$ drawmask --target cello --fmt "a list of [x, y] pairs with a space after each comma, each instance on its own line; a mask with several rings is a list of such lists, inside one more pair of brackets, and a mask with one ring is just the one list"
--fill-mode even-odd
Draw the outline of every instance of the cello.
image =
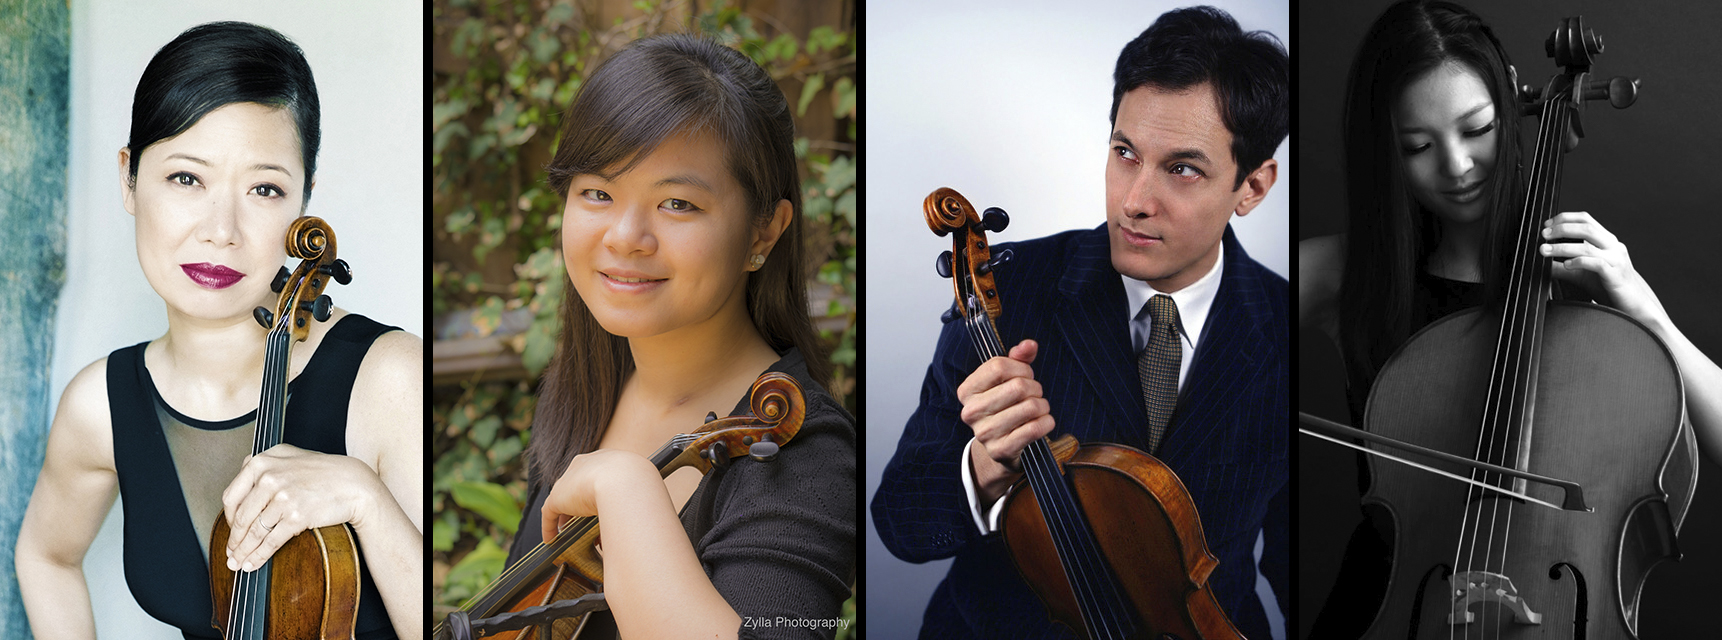
[[[325, 638], [353, 638], [356, 629], [360, 587], [359, 559], [356, 538], [348, 523], [306, 530], [290, 539], [255, 571], [230, 571], [225, 562], [209, 561], [215, 626], [226, 640]], [[286, 236], [287, 254], [303, 261], [290, 273], [283, 267], [271, 287], [280, 294], [274, 310], [260, 306], [254, 309], [254, 318], [269, 330], [252, 455], [258, 455], [283, 441], [291, 345], [307, 338], [311, 321], [327, 321], [333, 307], [330, 297], [321, 293], [331, 279], [344, 285], [352, 279], [347, 263], [337, 258], [335, 236], [329, 225], [318, 217], [306, 216], [295, 219]], [[225, 549], [230, 531], [224, 514], [218, 516], [211, 533], [209, 550]]]
[[[1636, 98], [1636, 80], [1593, 80], [1590, 69], [1603, 44], [1578, 18], [1566, 18], [1546, 42], [1546, 53], [1565, 69], [1540, 90], [1523, 90], [1527, 114], [1541, 117], [1523, 208], [1515, 226], [1506, 299], [1496, 308], [1468, 310], [1434, 321], [1410, 339], [1381, 367], [1363, 413], [1368, 433], [1324, 426], [1326, 433], [1366, 439], [1372, 482], [1363, 502], [1391, 521], [1393, 576], [1366, 638], [1635, 638], [1640, 590], [1655, 564], [1679, 556], [1675, 535], [1686, 497], [1670, 495], [1663, 485], [1678, 444], [1690, 437], [1679, 370], [1667, 348], [1641, 324], [1618, 311], [1583, 302], [1553, 301], [1550, 263], [1538, 250], [1543, 223], [1555, 214], [1564, 155], [1585, 134], [1580, 120], [1586, 100], [1606, 99], [1616, 108], [1628, 107]], [[1378, 464], [1390, 447], [1438, 460], [1427, 468], [1465, 483], [1434, 483], [1408, 467]]]
[[[1178, 476], [1153, 456], [1122, 444], [1079, 444], [1067, 434], [1054, 442], [1044, 437], [1031, 442], [1020, 455], [1024, 476], [1004, 497], [1003, 535], [1018, 569], [1055, 620], [1094, 640], [1116, 638], [1239, 639], [1243, 638], [1218, 604], [1206, 582], [1219, 561], [1209, 553], [1196, 506]], [[1008, 248], [993, 256], [984, 233], [1002, 231], [1010, 221], [1004, 211], [992, 207], [981, 216], [959, 192], [941, 187], [924, 200], [925, 221], [937, 236], [952, 235], [953, 247], [935, 262], [940, 275], [954, 280], [956, 311], [983, 361], [1008, 352], [993, 321], [1003, 312], [993, 273], [1012, 258]]]
[[[512, 640], [568, 640], [578, 636], [592, 611], [604, 609], [602, 559], [598, 552], [599, 522], [595, 515], [565, 522], [553, 539], [542, 542], [433, 629], [433, 640], [465, 640], [484, 637]], [[763, 462], [773, 461], [781, 448], [799, 432], [807, 410], [799, 383], [781, 372], [768, 372], [756, 380], [750, 390], [748, 412], [720, 419], [708, 412], [706, 423], [694, 433], [676, 435], [649, 458], [665, 477], [685, 466], [705, 473], [744, 455]], [[528, 629], [536, 618], [555, 618]]]

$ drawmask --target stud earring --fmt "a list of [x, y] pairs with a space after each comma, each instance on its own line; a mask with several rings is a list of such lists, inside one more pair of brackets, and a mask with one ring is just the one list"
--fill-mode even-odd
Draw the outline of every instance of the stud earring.
[[762, 254], [754, 254], [750, 260], [751, 266], [755, 269], [762, 267], [766, 260], [766, 257]]

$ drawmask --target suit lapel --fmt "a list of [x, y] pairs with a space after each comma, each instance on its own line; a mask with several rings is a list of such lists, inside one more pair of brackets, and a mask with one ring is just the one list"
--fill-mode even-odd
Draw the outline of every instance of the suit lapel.
[[1186, 377], [1168, 433], [1157, 457], [1171, 465], [1202, 449], [1207, 442], [1225, 426], [1218, 423], [1233, 402], [1245, 396], [1245, 392], [1263, 372], [1263, 368], [1255, 366], [1253, 354], [1266, 352], [1270, 347], [1262, 328], [1261, 309], [1255, 308], [1256, 302], [1265, 298], [1260, 282], [1245, 269], [1248, 258], [1228, 227], [1224, 234], [1225, 261], [1220, 288], [1209, 312], [1194, 361]]
[[[1067, 303], [1055, 313], [1064, 347], [1096, 391], [1110, 424], [1129, 431], [1132, 440], [1145, 437], [1146, 416], [1131, 350], [1124, 291], [1120, 277], [1111, 264], [1106, 227], [1102, 226], [1083, 236], [1058, 286]], [[1102, 425], [1088, 425], [1079, 438], [1103, 438], [1116, 442], [1122, 434], [1104, 433]]]

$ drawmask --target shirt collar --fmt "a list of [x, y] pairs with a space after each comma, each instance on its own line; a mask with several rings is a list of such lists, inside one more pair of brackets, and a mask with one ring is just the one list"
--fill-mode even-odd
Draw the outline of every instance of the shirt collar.
[[1147, 321], [1139, 322], [1135, 321], [1152, 295], [1160, 294], [1169, 295], [1177, 306], [1179, 319], [1179, 329], [1186, 346], [1193, 351], [1197, 344], [1208, 312], [1217, 294], [1224, 262], [1224, 242], [1219, 244], [1215, 262], [1208, 272], [1195, 282], [1176, 292], [1167, 293], [1156, 290], [1145, 281], [1135, 279], [1121, 274], [1127, 298], [1128, 320], [1132, 325], [1133, 348], [1138, 352], [1146, 346], [1150, 327]]

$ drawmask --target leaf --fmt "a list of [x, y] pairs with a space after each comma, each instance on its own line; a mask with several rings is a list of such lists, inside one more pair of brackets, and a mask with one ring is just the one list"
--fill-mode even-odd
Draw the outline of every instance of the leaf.
[[433, 521], [433, 551], [451, 551], [459, 532], [458, 521], [456, 521], [453, 511], [443, 513], [444, 517], [438, 518]]
[[478, 514], [493, 524], [512, 534], [516, 532], [520, 517], [520, 506], [504, 487], [490, 482], [461, 482], [451, 485], [451, 492], [455, 502], [462, 507]]
[[823, 74], [814, 74], [808, 78], [804, 84], [797, 108], [797, 115], [801, 116], [805, 115], [806, 108], [816, 94], [823, 88], [824, 82]]
[[854, 190], [850, 188], [837, 198], [835, 205], [835, 210], [839, 213], [843, 215], [851, 227], [855, 227], [857, 210], [856, 203], [856, 194]]
[[501, 425], [501, 419], [493, 414], [480, 419], [473, 424], [468, 436], [481, 448], [490, 448], [494, 442], [497, 430]]
[[549, 8], [545, 14], [545, 24], [550, 25], [556, 25], [567, 22], [573, 19], [575, 13], [575, 9], [571, 4], [563, 3], [557, 3]]
[[480, 337], [487, 337], [492, 335], [499, 326], [504, 304], [498, 296], [489, 296], [479, 308], [474, 310], [471, 320], [472, 324]]
[[832, 100], [834, 105], [833, 117], [839, 119], [850, 117], [854, 117], [856, 91], [853, 82], [849, 77], [845, 76], [838, 79], [834, 85], [832, 93]]
[[446, 585], [465, 584], [475, 584], [481, 586], [489, 583], [503, 570], [508, 554], [492, 540], [488, 538], [481, 538], [476, 548], [470, 552], [451, 568], [445, 579]]

